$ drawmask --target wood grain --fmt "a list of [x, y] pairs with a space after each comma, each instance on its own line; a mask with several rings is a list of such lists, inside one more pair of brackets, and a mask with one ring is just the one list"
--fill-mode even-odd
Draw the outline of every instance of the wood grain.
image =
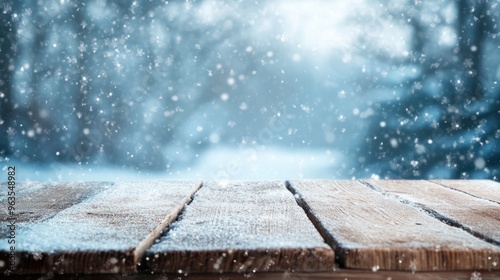
[[430, 181], [453, 189], [464, 192], [476, 197], [485, 199], [500, 204], [500, 183], [494, 181], [488, 180], [434, 180]]
[[[432, 182], [425, 181], [405, 180], [369, 180], [367, 183], [386, 192], [408, 201], [421, 208], [431, 212], [437, 218], [461, 228], [489, 242], [500, 246], [500, 204], [465, 194]], [[473, 190], [473, 187], [468, 188]]]
[[[116, 183], [107, 187], [75, 205], [62, 209], [58, 208], [46, 215], [48, 219], [41, 219], [37, 222], [30, 222], [18, 227], [16, 234], [16, 250], [19, 260], [15, 273], [121, 273], [137, 271], [137, 264], [143, 253], [161, 234], [166, 227], [174, 221], [184, 206], [189, 202], [191, 197], [201, 186], [201, 182], [189, 181], [155, 181], [137, 182], [132, 181]], [[51, 201], [49, 194], [56, 198], [66, 189], [62, 184], [57, 187], [45, 189], [47, 201]], [[5, 253], [6, 248], [1, 247]], [[21, 197], [17, 200], [22, 201]]]
[[381, 194], [356, 181], [291, 181], [288, 185], [289, 189], [296, 194], [297, 200], [305, 209], [317, 227], [330, 245], [334, 247], [342, 267], [357, 269], [427, 271], [485, 269], [499, 269], [500, 248], [477, 238], [460, 229], [449, 226], [413, 207], [402, 203], [398, 200]]
[[148, 251], [143, 262], [153, 273], [174, 272], [190, 273], [197, 272], [238, 272], [243, 273], [261, 271], [283, 271], [289, 269], [297, 271], [317, 271], [332, 270], [334, 263], [334, 253], [325, 243], [304, 212], [296, 203], [292, 195], [285, 187], [283, 183], [271, 182], [232, 182], [226, 185], [209, 182], [198, 192], [191, 203], [165, 236]]
[[[23, 230], [50, 219], [63, 210], [71, 207], [112, 185], [112, 183], [95, 183], [91, 182], [87, 183], [60, 183], [18, 182], [14, 188], [15, 194], [15, 229], [13, 234], [8, 233], [10, 230], [11, 221], [6, 220], [12, 217], [8, 214], [6, 204], [0, 216], [1, 225], [0, 230], [0, 260], [4, 265], [0, 267], [0, 274], [10, 273], [10, 266], [8, 261], [10, 252], [10, 246], [16, 246], [16, 251], [17, 265], [16, 270], [23, 271], [30, 271], [33, 262], [38, 263], [37, 259], [43, 254], [40, 252], [32, 252], [22, 251], [21, 240], [18, 234]], [[7, 191], [2, 191], [0, 195], [0, 201], [6, 200]], [[7, 183], [2, 183], [2, 190], [7, 190]], [[17, 243], [11, 244], [7, 243], [13, 240]], [[36, 268], [33, 272], [40, 272]]]
[[[105, 182], [71, 183], [51, 183], [29, 182], [21, 182], [16, 184], [14, 191], [16, 199], [15, 210], [17, 219], [16, 224], [22, 228], [26, 223], [38, 223], [51, 218], [59, 212], [76, 204], [101, 191], [105, 188], [113, 184]], [[2, 238], [6, 236], [7, 227], [0, 227], [0, 233]], [[7, 213], [2, 211], [0, 221], [5, 222], [8, 217]], [[0, 200], [4, 200], [8, 191], [2, 191], [0, 195]], [[8, 185], [2, 184], [2, 190], [6, 190]]]
[[182, 280], [194, 279], [199, 280], [246, 280], [250, 279], [277, 280], [283, 280], [287, 279], [294, 280], [351, 280], [355, 279], [362, 280], [386, 280], [390, 279], [403, 280], [421, 280], [425, 279], [442, 280], [496, 280], [500, 279], [500, 271], [457, 271], [435, 272], [418, 272], [386, 271], [379, 271], [375, 272], [363, 270], [341, 269], [336, 269], [335, 271], [321, 272], [298, 272], [290, 271], [278, 272], [234, 273], [169, 273], [153, 274], [149, 273], [128, 275], [112, 274], [81, 274], [77, 275], [71, 274], [47, 276], [49, 275], [25, 275], [22, 279], [29, 280], [51, 279], [56, 280], [159, 280], [177, 279]]

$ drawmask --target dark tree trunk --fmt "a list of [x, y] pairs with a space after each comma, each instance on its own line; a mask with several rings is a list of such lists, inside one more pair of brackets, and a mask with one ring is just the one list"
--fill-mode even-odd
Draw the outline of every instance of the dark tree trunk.
[[15, 25], [12, 17], [20, 4], [16, 1], [10, 7], [8, 4], [4, 4], [2, 13], [0, 15], [0, 24], [3, 28], [0, 28], [0, 157], [6, 157], [12, 154], [10, 146], [11, 130], [13, 115], [13, 74], [14, 60], [17, 47], [15, 31]]

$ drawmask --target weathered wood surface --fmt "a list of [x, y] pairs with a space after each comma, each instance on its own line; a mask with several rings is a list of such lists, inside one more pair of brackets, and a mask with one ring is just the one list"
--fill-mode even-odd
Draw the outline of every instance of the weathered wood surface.
[[334, 253], [325, 243], [304, 212], [296, 203], [292, 195], [285, 187], [283, 183], [273, 182], [246, 182], [240, 183], [232, 182], [226, 185], [220, 185], [214, 182], [209, 182], [201, 188], [191, 203], [165, 236], [148, 251], [143, 263], [153, 272], [235, 272], [247, 273], [252, 272], [293, 270], [298, 271], [315, 271], [332, 270], [334, 265]]
[[[200, 182], [158, 181], [107, 183], [18, 183], [16, 187], [16, 245], [17, 267], [15, 272], [34, 279], [47, 276], [57, 279], [74, 279], [75, 273], [87, 273], [91, 279], [101, 274], [102, 279], [152, 279], [188, 275], [188, 279], [245, 279], [252, 276], [261, 279], [418, 279], [500, 279], [500, 246], [498, 242], [500, 214], [498, 183], [483, 180], [477, 181], [438, 180], [432, 181], [367, 181], [293, 181], [288, 186], [304, 209], [297, 205], [292, 194], [280, 182], [230, 182], [224, 186], [211, 182], [200, 188]], [[6, 273], [8, 252], [6, 218], [6, 191], [1, 191], [0, 198], [4, 209], [0, 210], [0, 273]], [[337, 261], [334, 265], [334, 252], [324, 243], [320, 232], [336, 251]], [[182, 210], [195, 192], [197, 196], [186, 210]], [[151, 247], [155, 240], [167, 229], [160, 242]]]
[[486, 180], [433, 180], [430, 182], [434, 182], [443, 186], [467, 193], [473, 196], [489, 200], [493, 202], [500, 203], [500, 183], [494, 181]]
[[[500, 246], [500, 204], [471, 196], [462, 192], [457, 191], [432, 182], [425, 181], [399, 180], [368, 180], [367, 183], [376, 188], [396, 196], [432, 213], [437, 218], [461, 228], [489, 242]], [[469, 188], [475, 190], [479, 188], [473, 188], [471, 184]]]
[[[14, 188], [16, 195], [15, 211], [16, 215], [16, 223], [17, 227], [24, 227], [30, 224], [42, 222], [51, 218], [61, 211], [67, 208], [79, 203], [89, 197], [101, 191], [106, 187], [110, 186], [113, 183], [99, 183], [95, 182], [83, 183], [47, 183], [28, 182], [24, 183], [18, 183]], [[0, 199], [2, 202], [7, 194], [7, 185], [2, 185], [2, 190], [0, 193]], [[1, 211], [0, 220], [3, 225], [7, 225], [7, 212]], [[2, 226], [0, 229], [0, 238], [5, 238], [7, 235], [8, 226]], [[5, 205], [3, 210], [7, 210], [7, 203]]]
[[[499, 269], [500, 248], [477, 238], [458, 228], [447, 225], [412, 206], [404, 204], [394, 198], [386, 196], [356, 181], [291, 181], [288, 185], [289, 189], [296, 194], [297, 200], [306, 210], [312, 220], [328, 242], [335, 250], [341, 266], [346, 268], [384, 270], [435, 271], [452, 270], [491, 269]], [[426, 188], [420, 188], [420, 192], [425, 192]]]
[[118, 274], [82, 274], [76, 275], [72, 274], [58, 275], [24, 275], [22, 279], [29, 280], [51, 279], [52, 280], [167, 280], [171, 279], [182, 280], [188, 280], [192, 279], [201, 280], [246, 280], [250, 279], [267, 280], [283, 280], [287, 279], [294, 280], [384, 280], [392, 279], [397, 280], [424, 280], [428, 279], [439, 280], [496, 280], [500, 279], [500, 271], [456, 271], [434, 272], [423, 272], [379, 271], [375, 272], [364, 270], [336, 269], [335, 271], [321, 272], [295, 272], [291, 271], [277, 272], [236, 273], [165, 273], [157, 274], [145, 273], [128, 275]]
[[[36, 203], [30, 204], [30, 211], [36, 217], [41, 212], [43, 217], [35, 218], [36, 222], [29, 222], [18, 225], [16, 233], [16, 250], [18, 263], [15, 273], [112, 273], [137, 272], [137, 263], [145, 251], [161, 234], [166, 227], [174, 221], [182, 209], [201, 185], [201, 182], [159, 181], [147, 181], [145, 182], [121, 182], [106, 186], [82, 201], [79, 195], [63, 195], [67, 199], [53, 201], [62, 194], [68, 194], [67, 186], [61, 184], [41, 190], [46, 197], [35, 198]], [[6, 240], [2, 240], [0, 257], [5, 261], [8, 249]], [[66, 203], [64, 207], [44, 207], [49, 205], [39, 200], [43, 198], [51, 205], [59, 205], [60, 201], [71, 200], [76, 203]], [[29, 201], [20, 192], [17, 201]], [[4, 266], [2, 272], [6, 272]]]

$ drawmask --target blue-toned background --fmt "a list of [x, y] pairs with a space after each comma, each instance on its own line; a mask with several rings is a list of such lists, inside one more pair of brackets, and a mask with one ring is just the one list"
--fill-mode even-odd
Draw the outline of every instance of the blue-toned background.
[[16, 165], [21, 179], [40, 180], [81, 180], [138, 177], [203, 178], [207, 179], [374, 178], [489, 178], [498, 181], [500, 162], [500, 28], [499, 1], [474, 0], [440, 1], [262, 1], [157, 1], [95, 0], [23, 1], [0, 1], [0, 43], [0, 159], [3, 166]]

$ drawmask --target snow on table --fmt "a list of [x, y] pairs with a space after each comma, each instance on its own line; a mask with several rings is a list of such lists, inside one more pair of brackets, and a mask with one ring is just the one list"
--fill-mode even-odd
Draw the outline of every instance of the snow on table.
[[[376, 188], [380, 188], [384, 192], [394, 195], [411, 203], [414, 203], [424, 210], [430, 212], [439, 219], [463, 229], [473, 235], [489, 241], [489, 242], [500, 246], [500, 203], [473, 196], [468, 193], [459, 192], [442, 186], [432, 182], [412, 181], [376, 181], [368, 180], [367, 182]], [[497, 186], [497, 192], [494, 192], [493, 185], [483, 184], [488, 181], [484, 181], [480, 186], [484, 186], [486, 190], [489, 185], [491, 193], [491, 197], [499, 196], [500, 190]], [[450, 185], [459, 185], [450, 182]], [[475, 181], [470, 181], [471, 186]]]
[[[19, 194], [17, 200], [25, 203], [26, 211], [35, 219], [24, 219], [22, 223], [18, 224], [15, 233], [17, 265], [15, 271], [22, 273], [45, 273], [51, 271], [58, 273], [80, 273], [132, 272], [136, 271], [136, 264], [144, 252], [175, 218], [202, 183], [193, 181], [131, 181], [112, 184], [79, 184], [75, 187], [71, 184], [54, 184], [47, 188], [39, 188], [36, 184], [31, 196]], [[9, 251], [10, 247], [5, 238], [0, 245], [1, 251]], [[4, 254], [1, 254], [3, 265], [0, 271], [5, 272], [8, 267]], [[83, 195], [73, 193], [78, 188], [82, 190]], [[34, 203], [29, 203], [30, 196], [34, 199]], [[64, 204], [65, 207], [51, 207]]]
[[332, 269], [334, 264], [334, 254], [308, 219], [305, 213], [296, 203], [293, 196], [285, 187], [284, 183], [274, 182], [231, 182], [224, 185], [209, 181], [196, 195], [193, 202], [185, 210], [179, 221], [175, 223], [167, 234], [147, 252], [148, 261], [146, 263], [153, 272], [169, 272], [178, 270], [192, 272], [235, 272], [280, 271], [291, 269], [302, 271], [312, 270], [319, 271]]
[[436, 183], [449, 188], [463, 192], [476, 197], [492, 201], [492, 202], [500, 204], [500, 194], [499, 185], [497, 182], [488, 180], [433, 180], [432, 182]]
[[[207, 279], [222, 277], [241, 278], [257, 275], [270, 279], [292, 278], [317, 279], [380, 279], [446, 278], [467, 279], [471, 278], [496, 279], [500, 276], [500, 249], [498, 231], [500, 227], [500, 204], [496, 198], [500, 185], [492, 181], [397, 181], [369, 180], [365, 181], [297, 180], [285, 182], [255, 181], [209, 181], [204, 183], [193, 181], [144, 180], [136, 181], [74, 183], [46, 183], [26, 182], [16, 185], [15, 251], [10, 249], [10, 233], [6, 191], [0, 194], [3, 209], [0, 213], [0, 274], [63, 274], [88, 273], [92, 275], [117, 272], [121, 275], [134, 273], [146, 279], [161, 274], [167, 278], [200, 272]], [[16, 264], [12, 272], [9, 260], [11, 253], [15, 254]]]
[[[296, 195], [314, 222], [340, 257], [341, 267], [380, 270], [436, 271], [482, 269], [500, 269], [500, 249], [492, 240], [500, 228], [500, 205], [492, 205], [488, 200], [478, 201], [474, 197], [425, 181], [397, 181], [371, 180], [367, 182], [351, 181], [290, 181], [288, 186]], [[469, 218], [458, 216], [456, 223], [465, 225], [471, 219], [477, 218], [480, 223], [474, 223], [477, 229], [490, 237], [480, 239], [458, 227], [451, 226], [439, 220], [441, 216], [437, 213], [443, 209], [443, 204], [460, 212], [469, 214]], [[494, 217], [479, 218], [483, 213], [476, 212], [479, 203], [487, 207]], [[436, 201], [441, 199], [442, 205], [437, 204], [428, 204], [432, 211], [424, 211], [420, 205], [427, 205], [426, 201]], [[420, 195], [420, 200], [413, 199], [413, 194]], [[457, 203], [457, 197], [461, 197], [463, 204]], [[382, 190], [392, 190], [389, 194]]]

